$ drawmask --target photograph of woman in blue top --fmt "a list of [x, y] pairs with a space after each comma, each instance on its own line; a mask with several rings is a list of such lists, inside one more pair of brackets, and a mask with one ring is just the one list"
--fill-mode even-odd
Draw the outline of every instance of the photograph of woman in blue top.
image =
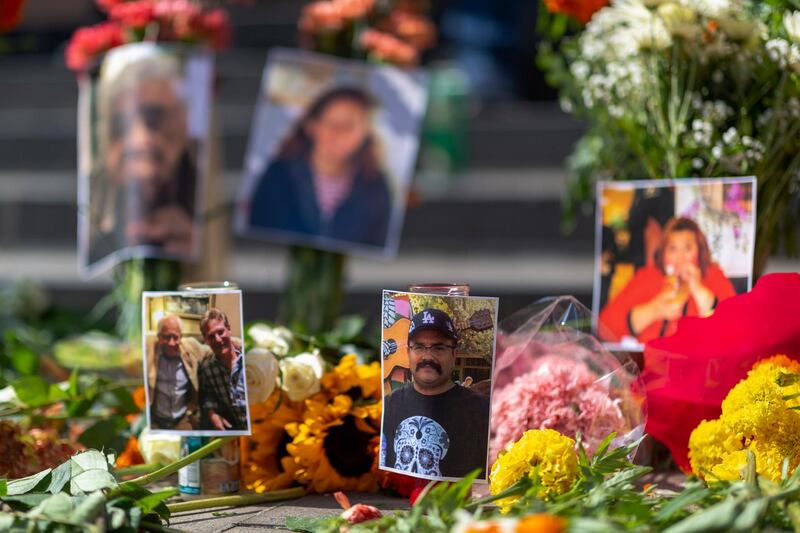
[[250, 203], [249, 226], [255, 230], [265, 229], [296, 233], [378, 247], [385, 247], [392, 207], [389, 185], [381, 165], [375, 133], [372, 126], [373, 99], [361, 89], [353, 87], [338, 87], [324, 93], [315, 100], [297, 123], [259, 179]]

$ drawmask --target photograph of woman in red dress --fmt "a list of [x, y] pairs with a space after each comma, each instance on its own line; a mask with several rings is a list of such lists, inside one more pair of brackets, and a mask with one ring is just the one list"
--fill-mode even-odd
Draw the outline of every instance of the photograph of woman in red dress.
[[652, 262], [638, 269], [627, 284], [602, 310], [599, 317], [599, 331], [604, 340], [618, 342], [628, 336], [642, 343], [674, 333], [678, 319], [685, 316], [710, 316], [719, 302], [736, 294], [735, 288], [718, 264], [713, 261], [706, 237], [696, 222], [686, 217], [677, 217], [668, 221], [664, 228]]

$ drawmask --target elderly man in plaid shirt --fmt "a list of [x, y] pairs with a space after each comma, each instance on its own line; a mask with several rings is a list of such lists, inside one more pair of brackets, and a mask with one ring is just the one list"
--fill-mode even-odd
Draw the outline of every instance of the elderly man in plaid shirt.
[[212, 350], [214, 357], [208, 357], [199, 364], [198, 377], [200, 393], [201, 429], [215, 429], [220, 431], [237, 430], [247, 430], [246, 393], [244, 375], [244, 358], [241, 347], [232, 339], [229, 321], [225, 313], [218, 308], [209, 308], [200, 321], [200, 330], [206, 343]]

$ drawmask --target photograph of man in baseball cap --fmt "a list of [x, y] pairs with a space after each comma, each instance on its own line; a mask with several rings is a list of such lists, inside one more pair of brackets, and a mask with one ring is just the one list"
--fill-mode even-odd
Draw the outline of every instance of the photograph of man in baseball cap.
[[[405, 345], [410, 380], [384, 397], [380, 468], [427, 479], [451, 479], [463, 477], [475, 470], [481, 470], [478, 479], [485, 479], [486, 475], [490, 404], [490, 397], [486, 390], [479, 392], [468, 386], [473, 380], [464, 366], [459, 348], [461, 337], [456, 323], [470, 327], [468, 317], [457, 321], [447, 312], [439, 308], [427, 307], [415, 312], [409, 311], [407, 338], [394, 340]], [[496, 317], [496, 300], [483, 298], [492, 310], [492, 316]], [[494, 329], [491, 333], [491, 361], [494, 355]], [[449, 299], [466, 297], [440, 297], [435, 298]]]

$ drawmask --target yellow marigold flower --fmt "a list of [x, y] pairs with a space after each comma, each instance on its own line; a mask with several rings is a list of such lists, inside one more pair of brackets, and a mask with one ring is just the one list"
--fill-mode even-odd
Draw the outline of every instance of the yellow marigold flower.
[[740, 443], [725, 424], [720, 419], [715, 420], [703, 420], [691, 434], [689, 441], [689, 457], [693, 473], [699, 477], [704, 478], [711, 472], [713, 468], [723, 461], [723, 457], [727, 454], [742, 449]]
[[[510, 487], [524, 477], [534, 475], [538, 471], [539, 480], [542, 486], [541, 497], [546, 497], [564, 493], [570, 488], [578, 476], [578, 465], [577, 456], [574, 450], [575, 441], [551, 429], [526, 431], [520, 439], [509, 446], [505, 452], [500, 455], [492, 467], [490, 477], [490, 490], [492, 494], [497, 494]], [[505, 510], [520, 498], [503, 498], [497, 502]]]
[[778, 382], [783, 373], [800, 373], [800, 364], [783, 355], [778, 355], [760, 361], [749, 371], [747, 377], [732, 388], [722, 404], [722, 414], [718, 420], [702, 422], [692, 433], [689, 443], [689, 455], [693, 471], [697, 475], [708, 479], [727, 480], [739, 479], [746, 464], [748, 450], [754, 453], [756, 461], [756, 469], [759, 474], [777, 482], [780, 478], [784, 458], [789, 458], [790, 473], [800, 464], [800, 412], [789, 408], [798, 405], [799, 399], [785, 400], [786, 397], [800, 392], [800, 384], [781, 387]]

